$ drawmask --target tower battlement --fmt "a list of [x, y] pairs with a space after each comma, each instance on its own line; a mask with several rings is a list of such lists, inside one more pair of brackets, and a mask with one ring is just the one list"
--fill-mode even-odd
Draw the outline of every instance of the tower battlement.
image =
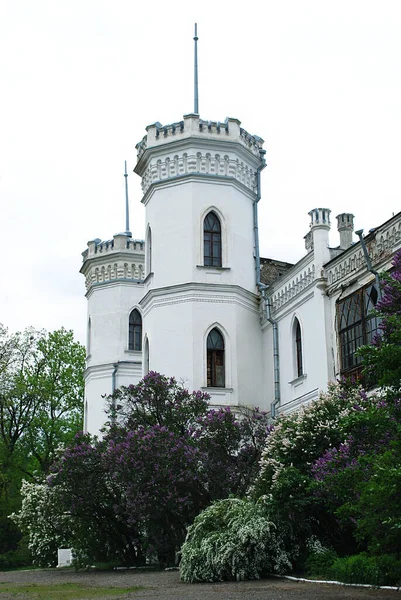
[[98, 238], [88, 242], [88, 248], [82, 253], [83, 261], [81, 272], [85, 277], [87, 292], [93, 286], [99, 284], [116, 281], [143, 281], [144, 277], [145, 247], [145, 242], [142, 240], [135, 240], [123, 233], [119, 233], [114, 235], [112, 240], [102, 241]]
[[249, 134], [246, 130], [240, 127], [241, 123], [238, 119], [232, 118], [226, 118], [224, 122], [202, 120], [199, 115], [191, 114], [183, 116], [183, 120], [163, 126], [159, 121], [146, 127], [147, 133], [141, 141], [136, 145], [138, 162], [140, 160], [147, 149], [163, 145], [178, 140], [183, 140], [190, 137], [195, 137], [213, 140], [218, 139], [231, 142], [236, 142], [241, 144], [259, 158], [260, 152], [263, 146], [264, 140], [257, 136]]
[[157, 122], [147, 127], [147, 134], [136, 147], [138, 152], [138, 161], [134, 170], [142, 179], [142, 190], [145, 196], [151, 186], [173, 178], [201, 175], [231, 179], [237, 181], [255, 193], [257, 181], [257, 169], [263, 161], [263, 139], [252, 135], [242, 128], [239, 119], [227, 118], [224, 122], [214, 121], [204, 121], [194, 114], [184, 115], [183, 121], [164, 126]]
[[124, 233], [122, 233], [113, 235], [113, 239], [102, 241], [98, 238], [88, 241], [88, 247], [82, 254], [84, 263], [88, 259], [93, 258], [96, 256], [100, 257], [106, 254], [114, 253], [123, 251], [133, 253], [143, 253], [145, 244], [144, 240], [136, 240], [129, 237]]

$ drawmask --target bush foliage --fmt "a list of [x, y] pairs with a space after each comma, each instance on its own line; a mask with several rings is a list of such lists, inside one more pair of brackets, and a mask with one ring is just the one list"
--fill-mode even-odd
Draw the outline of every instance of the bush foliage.
[[186, 582], [259, 579], [263, 573], [283, 573], [292, 567], [278, 528], [270, 519], [263, 503], [256, 503], [250, 500], [241, 500], [237, 498], [230, 498], [214, 503], [199, 515], [189, 529], [181, 554], [180, 572], [182, 580]]

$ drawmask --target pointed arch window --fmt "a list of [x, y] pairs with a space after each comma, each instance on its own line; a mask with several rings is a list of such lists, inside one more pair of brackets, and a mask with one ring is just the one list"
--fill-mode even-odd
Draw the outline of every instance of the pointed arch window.
[[221, 228], [220, 220], [215, 213], [216, 212], [210, 211], [204, 220], [204, 265], [209, 266], [222, 267], [222, 251]]
[[147, 337], [146, 337], [145, 341], [144, 356], [144, 375], [148, 374], [150, 370], [150, 360], [149, 341]]
[[225, 352], [224, 347], [224, 339], [218, 328], [212, 329], [207, 338], [207, 387], [225, 387], [225, 363], [224, 356]]
[[295, 343], [296, 375], [297, 377], [301, 377], [304, 374], [303, 363], [302, 340], [301, 329], [298, 319], [295, 319], [294, 328], [294, 332], [295, 334], [294, 339]]
[[148, 276], [152, 271], [152, 233], [150, 225], [147, 232], [147, 234], [145, 247], [146, 259], [146, 272]]
[[129, 319], [129, 350], [138, 351], [142, 351], [142, 319], [140, 314], [138, 310], [134, 309], [130, 314]]

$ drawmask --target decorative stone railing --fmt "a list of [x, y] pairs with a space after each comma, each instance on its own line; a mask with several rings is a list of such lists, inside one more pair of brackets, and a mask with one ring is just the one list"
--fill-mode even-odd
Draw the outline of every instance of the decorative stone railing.
[[[401, 216], [397, 215], [381, 227], [368, 234], [365, 239], [369, 255], [373, 266], [375, 266], [391, 257], [394, 252], [401, 246]], [[326, 270], [326, 274], [328, 286], [332, 286], [338, 284], [351, 275], [355, 275], [362, 269], [366, 269], [366, 263], [360, 243], [357, 243], [346, 251], [328, 266]]]

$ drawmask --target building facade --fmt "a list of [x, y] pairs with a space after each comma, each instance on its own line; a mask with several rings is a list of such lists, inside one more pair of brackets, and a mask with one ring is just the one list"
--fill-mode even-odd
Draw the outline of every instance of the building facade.
[[[85, 414], [85, 430], [97, 433], [105, 421], [104, 397], [120, 386], [138, 382], [150, 369], [174, 377], [190, 389], [201, 389], [210, 393], [210, 404], [217, 406], [257, 406], [274, 414], [293, 410], [312, 399], [341, 373], [357, 373], [356, 348], [371, 339], [376, 325], [369, 313], [378, 298], [375, 274], [368, 270], [361, 242], [353, 243], [353, 215], [345, 213], [337, 217], [340, 243], [338, 248], [329, 248], [330, 209], [318, 208], [310, 212], [310, 232], [305, 236], [306, 254], [294, 265], [259, 257], [257, 206], [260, 199], [260, 173], [264, 166], [263, 140], [246, 132], [237, 119], [227, 119], [224, 123], [202, 121], [197, 114], [189, 114], [181, 121], [165, 126], [158, 123], [148, 126], [146, 135], [137, 146], [138, 158], [134, 171], [141, 177], [146, 224], [146, 241], [132, 239], [128, 232], [117, 234], [110, 241], [92, 240], [83, 254], [82, 272], [85, 277], [88, 303], [88, 324]], [[388, 270], [394, 251], [401, 247], [401, 216], [397, 215], [365, 237], [374, 270]]]

